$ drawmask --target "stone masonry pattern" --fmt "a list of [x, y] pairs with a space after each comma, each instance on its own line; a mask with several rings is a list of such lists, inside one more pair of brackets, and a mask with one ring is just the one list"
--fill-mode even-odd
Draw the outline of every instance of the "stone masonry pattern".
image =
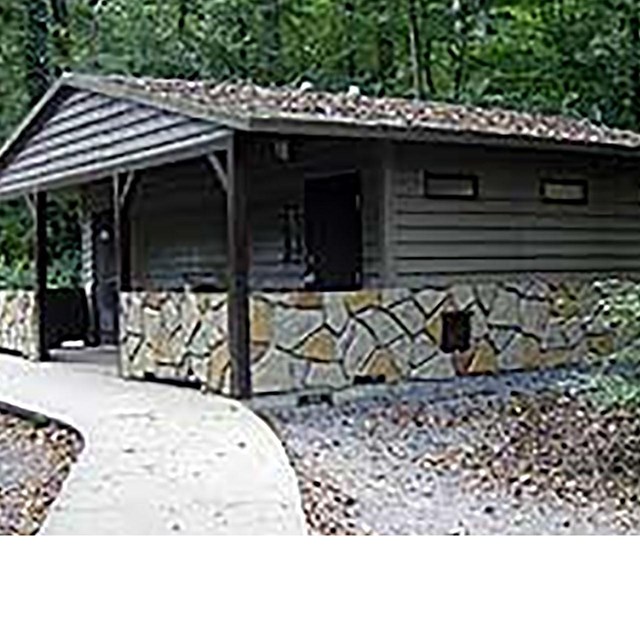
[[[590, 354], [601, 356], [612, 352], [615, 346], [613, 332], [604, 324], [599, 311], [597, 285], [586, 282], [558, 282], [538, 278], [527, 281], [434, 287], [415, 291], [404, 289], [342, 293], [295, 292], [270, 294], [256, 292], [251, 298], [251, 342], [253, 387], [255, 393], [339, 391], [349, 388], [359, 376], [367, 380], [384, 380], [388, 383], [450, 378], [456, 376], [549, 368], [584, 363]], [[466, 353], [446, 354], [440, 349], [443, 312], [456, 310], [472, 312], [472, 346]]]
[[131, 378], [143, 378], [151, 376], [160, 380], [193, 382], [215, 392], [225, 393], [229, 391], [230, 364], [227, 332], [227, 294], [158, 292], [129, 292], [121, 294], [121, 371], [123, 376]]
[[35, 295], [32, 291], [17, 290], [13, 291], [0, 291], [0, 349], [21, 354], [30, 358], [36, 358], [38, 347], [38, 316]]
[[[590, 356], [603, 356], [615, 350], [614, 334], [601, 317], [597, 284], [536, 278], [525, 281], [432, 287], [416, 291], [405, 289], [371, 290], [349, 293], [290, 292], [282, 293], [253, 293], [250, 300], [252, 381], [255, 394], [341, 391], [352, 387], [356, 380], [393, 383], [548, 368], [585, 363]], [[230, 362], [228, 343], [226, 294], [159, 293], [137, 292], [121, 294], [121, 351], [122, 373], [127, 377], [190, 381], [216, 392], [229, 392]], [[457, 310], [471, 312], [471, 347], [466, 353], [445, 354], [441, 349], [442, 313]]]

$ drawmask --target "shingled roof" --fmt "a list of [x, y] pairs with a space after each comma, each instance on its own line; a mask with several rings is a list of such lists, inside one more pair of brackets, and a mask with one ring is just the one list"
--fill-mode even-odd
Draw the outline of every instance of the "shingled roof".
[[355, 128], [381, 134], [392, 132], [409, 135], [434, 133], [449, 134], [465, 134], [578, 145], [613, 147], [628, 150], [640, 150], [640, 133], [597, 125], [587, 120], [519, 112], [496, 108], [488, 108], [397, 98], [371, 97], [354, 93], [333, 93], [316, 91], [309, 88], [263, 87], [248, 83], [218, 83], [172, 79], [159, 79], [113, 76], [72, 76], [67, 77], [68, 84], [144, 100], [197, 114], [202, 117], [218, 118], [237, 128], [256, 130], [275, 130], [277, 126], [296, 125]]

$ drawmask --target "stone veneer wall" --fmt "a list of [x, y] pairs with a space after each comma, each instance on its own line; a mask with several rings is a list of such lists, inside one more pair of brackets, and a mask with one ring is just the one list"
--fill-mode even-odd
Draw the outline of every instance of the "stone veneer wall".
[[30, 358], [36, 358], [38, 354], [38, 319], [37, 306], [34, 291], [16, 290], [14, 291], [0, 291], [0, 349], [18, 353]]
[[[349, 293], [255, 293], [251, 299], [251, 336], [253, 393], [343, 390], [351, 386], [356, 376], [384, 376], [389, 383], [417, 380], [449, 378], [458, 375], [482, 374], [553, 367], [584, 362], [589, 353], [604, 355], [614, 349], [614, 333], [599, 318], [597, 289], [593, 283], [548, 280], [538, 278], [526, 281], [425, 288], [419, 291], [403, 289]], [[468, 353], [451, 355], [440, 351], [441, 313], [448, 310], [472, 310], [472, 344]]]
[[223, 293], [129, 292], [120, 294], [120, 345], [121, 372], [124, 377], [137, 378], [154, 377], [158, 379], [199, 383], [211, 390], [222, 393], [229, 392], [230, 364], [227, 324], [227, 295]]

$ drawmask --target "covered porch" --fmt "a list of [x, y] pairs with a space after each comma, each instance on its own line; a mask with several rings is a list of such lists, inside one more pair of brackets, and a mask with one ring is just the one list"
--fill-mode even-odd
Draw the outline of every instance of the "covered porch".
[[[384, 141], [251, 133], [145, 106], [127, 104], [77, 88], [72, 91], [59, 86], [50, 92], [8, 144], [0, 168], [0, 198], [24, 198], [34, 219], [34, 289], [3, 292], [0, 349], [41, 361], [114, 363], [122, 377], [175, 382], [243, 398], [259, 393], [303, 390], [305, 378], [330, 375], [336, 361], [321, 350], [326, 347], [324, 298], [383, 286], [385, 265], [384, 208], [389, 144]], [[50, 197], [59, 191], [76, 191], [82, 201], [82, 290], [66, 297], [47, 286], [50, 266], [47, 231]], [[299, 362], [278, 362], [314, 333]], [[342, 328], [329, 322], [337, 337]]]

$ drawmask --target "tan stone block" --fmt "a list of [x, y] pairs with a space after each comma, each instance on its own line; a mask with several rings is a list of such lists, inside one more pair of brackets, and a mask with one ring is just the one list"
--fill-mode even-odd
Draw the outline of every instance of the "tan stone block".
[[318, 362], [331, 362], [336, 360], [337, 347], [335, 338], [327, 328], [323, 327], [317, 332], [309, 337], [299, 348], [299, 353], [306, 359]]
[[404, 336], [387, 346], [387, 349], [392, 356], [395, 362], [398, 366], [404, 378], [406, 376], [410, 368], [414, 345], [414, 341], [408, 336]]
[[474, 351], [471, 349], [465, 352], [455, 352], [451, 354], [452, 361], [456, 374], [460, 376], [464, 376], [469, 375], [470, 371], [469, 371]]
[[302, 309], [322, 309], [324, 304], [323, 299], [323, 295], [321, 292], [299, 291], [289, 293], [286, 299], [286, 303], [291, 306]]
[[403, 336], [409, 334], [398, 320], [394, 316], [379, 308], [369, 308], [361, 313], [358, 318], [362, 323], [370, 329], [379, 344], [385, 346]]
[[430, 359], [412, 370], [409, 377], [414, 380], [428, 380], [449, 379], [455, 377], [456, 373], [451, 355], [440, 352]]
[[475, 299], [473, 288], [469, 285], [465, 285], [455, 284], [451, 290], [451, 295], [456, 309], [461, 310], [466, 310], [474, 303]]
[[488, 341], [483, 340], [474, 349], [468, 369], [468, 374], [495, 374], [498, 370], [498, 357], [492, 345]]
[[349, 321], [349, 315], [346, 308], [344, 296], [337, 294], [325, 294], [325, 301], [326, 323], [334, 333], [341, 334], [345, 329]]
[[594, 355], [605, 356], [612, 354], [615, 350], [615, 340], [612, 334], [605, 334], [597, 336], [589, 336], [586, 340], [588, 351]]
[[581, 312], [581, 307], [579, 301], [570, 296], [564, 289], [560, 289], [552, 298], [551, 314], [556, 317], [562, 318], [566, 320], [579, 316]]
[[432, 316], [437, 310], [441, 308], [445, 301], [450, 300], [450, 296], [448, 290], [426, 289], [415, 294], [415, 299], [419, 306], [427, 317]]
[[273, 321], [273, 309], [266, 301], [259, 299], [252, 299], [250, 306], [250, 329], [251, 343], [254, 345], [269, 345], [272, 340], [274, 332]]
[[297, 380], [294, 374], [296, 369], [294, 359], [286, 353], [275, 349], [270, 349], [265, 355], [263, 359], [252, 367], [252, 382], [254, 392], [258, 394], [265, 393], [272, 393], [296, 391], [303, 389], [303, 382], [300, 376]]
[[423, 330], [424, 324], [424, 316], [417, 303], [412, 298], [398, 304], [392, 306], [389, 311], [400, 325], [403, 329], [405, 333], [412, 336], [417, 335]]
[[519, 322], [519, 311], [520, 297], [514, 291], [508, 291], [500, 288], [493, 304], [491, 312], [488, 318], [489, 324], [496, 326], [518, 326]]
[[354, 321], [349, 326], [339, 342], [339, 354], [344, 354], [343, 361], [348, 376], [352, 378], [360, 373], [363, 363], [367, 361], [376, 346], [373, 338], [370, 333], [361, 325]]
[[379, 378], [383, 377], [387, 383], [394, 383], [399, 381], [402, 377], [402, 372], [400, 367], [391, 353], [386, 349], [380, 349], [375, 351], [364, 368], [362, 375], [369, 376], [375, 378]]
[[491, 283], [484, 284], [479, 284], [475, 286], [475, 298], [478, 305], [484, 315], [489, 315], [498, 292], [498, 286]]
[[255, 364], [259, 363], [270, 350], [270, 345], [267, 343], [251, 343], [250, 348], [250, 353], [251, 363]]
[[532, 337], [528, 336], [522, 336], [520, 348], [522, 365], [525, 370], [532, 370], [540, 367], [542, 358], [541, 353], [540, 343]]
[[434, 344], [439, 346], [441, 344], [442, 340], [443, 322], [441, 313], [436, 313], [426, 322], [425, 329], [427, 336], [432, 340]]
[[535, 335], [541, 338], [545, 335], [549, 321], [550, 315], [550, 308], [547, 302], [533, 299], [523, 299], [520, 304], [520, 328], [526, 333]]
[[471, 336], [473, 340], [478, 341], [488, 336], [491, 332], [487, 322], [486, 317], [482, 311], [477, 312], [475, 310], [471, 318]]
[[304, 388], [310, 390], [321, 390], [328, 389], [332, 391], [338, 391], [347, 388], [350, 384], [344, 373], [342, 367], [336, 363], [321, 363], [315, 362], [310, 364], [309, 370], [304, 382]]
[[557, 349], [551, 349], [542, 353], [542, 366], [546, 368], [555, 368], [565, 366], [571, 361], [571, 350], [564, 348]]
[[362, 311], [371, 307], [380, 307], [382, 297], [380, 291], [367, 290], [345, 294], [345, 304], [348, 311], [354, 315]]
[[499, 359], [500, 369], [509, 370], [519, 369], [526, 370], [533, 370], [539, 368], [542, 363], [542, 355], [540, 343], [534, 337], [523, 335], [518, 335], [510, 344], [508, 348], [502, 353]]
[[550, 298], [550, 288], [547, 282], [538, 278], [533, 281], [527, 293], [527, 297], [533, 299], [537, 299], [541, 301], [548, 301]]
[[276, 306], [274, 310], [273, 327], [274, 325], [274, 340], [276, 345], [281, 348], [287, 350], [293, 349], [302, 343], [311, 335], [319, 330], [323, 324], [323, 314], [321, 309], [304, 309], [292, 307]]
[[198, 323], [203, 321], [208, 308], [208, 300], [205, 294], [181, 294], [182, 298], [180, 301], [180, 311], [183, 329], [187, 335], [193, 335]]
[[393, 307], [401, 303], [404, 303], [414, 298], [410, 289], [393, 289], [386, 289], [382, 290], [382, 296], [381, 305], [386, 308]]
[[230, 357], [228, 343], [222, 343], [214, 348], [209, 358], [207, 377], [207, 384], [211, 389], [218, 390], [222, 385], [226, 369], [230, 366]]
[[433, 339], [424, 334], [417, 337], [413, 342], [411, 354], [411, 368], [417, 368], [433, 358], [439, 353], [439, 347], [434, 343]]

